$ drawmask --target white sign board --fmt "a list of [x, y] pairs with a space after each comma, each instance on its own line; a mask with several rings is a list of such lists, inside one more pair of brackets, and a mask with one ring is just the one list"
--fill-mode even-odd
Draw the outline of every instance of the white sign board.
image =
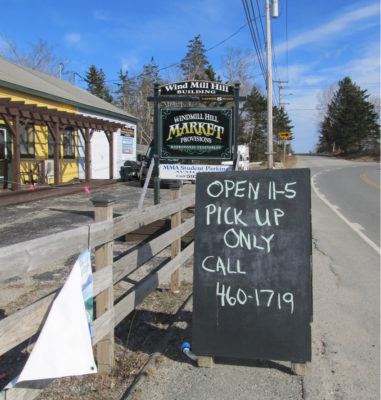
[[188, 164], [160, 164], [159, 169], [159, 173], [160, 179], [196, 180], [196, 174], [200, 172], [223, 172], [227, 171], [232, 170], [232, 165], [208, 165], [194, 164], [196, 165]]

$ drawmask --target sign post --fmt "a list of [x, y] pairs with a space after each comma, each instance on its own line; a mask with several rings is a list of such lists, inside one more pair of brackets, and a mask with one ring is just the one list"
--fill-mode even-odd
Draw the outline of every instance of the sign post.
[[283, 157], [283, 161], [285, 164], [286, 158], [286, 144], [287, 140], [291, 135], [291, 133], [289, 132], [281, 132], [279, 133], [280, 137], [284, 139], [284, 144]]
[[154, 149], [154, 153], [152, 159], [154, 163], [153, 179], [154, 185], [154, 203], [155, 205], [160, 203], [160, 189], [159, 166], [159, 84], [155, 82], [154, 87]]

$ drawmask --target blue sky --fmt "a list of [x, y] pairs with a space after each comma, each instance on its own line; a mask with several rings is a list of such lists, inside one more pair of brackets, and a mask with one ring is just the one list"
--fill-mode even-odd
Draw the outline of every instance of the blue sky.
[[[222, 77], [224, 62], [229, 47], [253, 52], [252, 80], [264, 90], [265, 83], [254, 54], [254, 48], [248, 27], [243, 27], [247, 22], [241, 0], [124, 0], [94, 1], [16, 0], [0, 0], [2, 19], [0, 33], [15, 41], [20, 49], [28, 49], [28, 43], [43, 39], [54, 45], [56, 55], [69, 60], [64, 72], [75, 71], [83, 77], [91, 64], [103, 69], [109, 81], [116, 80], [119, 68], [128, 69], [131, 75], [140, 73], [143, 65], [148, 64], [153, 56], [160, 69], [180, 61], [186, 54], [188, 41], [200, 34], [206, 49], [214, 48], [207, 52], [208, 60]], [[282, 92], [282, 100], [294, 126], [294, 151], [305, 152], [313, 150], [318, 138], [318, 125], [321, 118], [317, 110], [323, 91], [348, 75], [363, 89], [367, 89], [370, 95], [380, 97], [380, 6], [378, 0], [321, 0], [312, 2], [300, 0], [279, 0], [280, 17], [272, 20], [272, 37], [275, 61], [274, 66], [274, 80], [288, 81]], [[161, 71], [165, 78], [176, 78], [176, 72], [174, 68]], [[274, 103], [278, 103], [278, 87], [274, 84]], [[257, 0], [264, 16], [265, 0]], [[78, 85], [84, 87], [83, 82], [77, 80]]]

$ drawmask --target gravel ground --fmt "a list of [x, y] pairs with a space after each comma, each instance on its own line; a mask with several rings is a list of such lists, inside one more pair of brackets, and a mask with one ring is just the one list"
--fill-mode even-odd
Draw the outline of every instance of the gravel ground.
[[[184, 282], [181, 292], [173, 295], [165, 284], [153, 293], [132, 313], [116, 327], [115, 338], [116, 365], [109, 377], [102, 375], [57, 379], [38, 398], [39, 400], [58, 399], [87, 399], [95, 400], [112, 399], [119, 400], [124, 394], [150, 357], [156, 350], [156, 344], [162, 340], [166, 330], [173, 321], [177, 311], [192, 292], [192, 285], [186, 282], [192, 282], [192, 261], [181, 268], [181, 278]], [[93, 222], [93, 206], [90, 199], [101, 193], [107, 193], [116, 199], [114, 206], [114, 216], [121, 215], [136, 208], [140, 198], [141, 188], [137, 182], [116, 184], [112, 187], [95, 191], [90, 194], [82, 193], [9, 206], [0, 207], [0, 247], [39, 237], [84, 225]], [[76, 258], [72, 256], [63, 263], [36, 270], [21, 277], [17, 277], [0, 283], [0, 320], [5, 317], [61, 287], [64, 283]], [[26, 360], [36, 338], [31, 339], [0, 357], [0, 389], [19, 373]], [[128, 280], [121, 281], [114, 289], [115, 299], [122, 297], [132, 287], [133, 283], [140, 280], [161, 263], [170, 257], [170, 248], [167, 248], [138, 271], [130, 275]], [[114, 243], [114, 258], [138, 244], [117, 239]], [[149, 188], [143, 207], [153, 205], [153, 190]], [[161, 202], [171, 198], [170, 189], [161, 189]], [[184, 195], [194, 190], [194, 185], [184, 185], [183, 190]]]

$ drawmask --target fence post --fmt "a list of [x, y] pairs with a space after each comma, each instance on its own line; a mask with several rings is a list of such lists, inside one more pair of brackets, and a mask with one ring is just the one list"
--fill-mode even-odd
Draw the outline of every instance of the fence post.
[[[103, 373], [109, 373], [114, 365], [114, 328], [112, 324], [109, 332], [102, 340], [97, 343], [97, 352], [98, 372]], [[101, 194], [91, 199], [95, 209], [94, 213], [96, 222], [108, 220], [112, 220], [113, 216], [113, 204], [116, 200], [107, 194]], [[100, 246], [95, 249], [95, 270], [97, 271], [108, 265], [113, 264], [113, 240]], [[114, 296], [113, 293], [113, 285], [95, 297], [96, 307], [96, 316], [97, 318], [113, 307]]]
[[[180, 268], [172, 273], [170, 283], [170, 288], [173, 293], [178, 293], [180, 288]], [[175, 258], [179, 254], [181, 250], [181, 237], [174, 241], [171, 245], [171, 259]], [[181, 211], [171, 215], [171, 229], [175, 228], [181, 224]], [[171, 196], [172, 200], [174, 200], [181, 197], [181, 186], [175, 189], [171, 189]]]

